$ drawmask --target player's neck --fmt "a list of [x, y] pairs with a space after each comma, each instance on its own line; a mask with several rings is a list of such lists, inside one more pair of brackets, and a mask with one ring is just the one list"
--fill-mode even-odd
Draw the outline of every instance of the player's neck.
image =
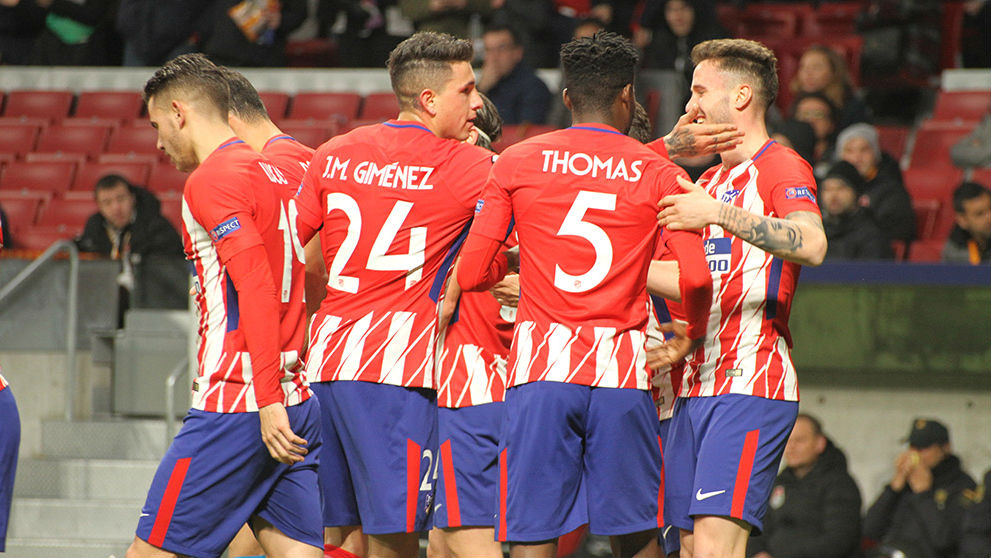
[[210, 120], [201, 120], [195, 124], [197, 125], [192, 137], [193, 149], [199, 163], [201, 163], [212, 153], [226, 141], [235, 136], [234, 132], [226, 122], [222, 122]]
[[740, 131], [744, 131], [743, 141], [733, 149], [721, 154], [721, 159], [725, 168], [731, 168], [755, 156], [768, 140], [769, 136], [763, 120], [763, 115], [759, 118], [743, 116], [735, 123]]
[[623, 125], [610, 115], [593, 112], [589, 112], [581, 113], [577, 111], [573, 111], [572, 116], [572, 125], [575, 126], [590, 124], [597, 125], [604, 125], [609, 126], [615, 129], [620, 130]]
[[245, 125], [241, 130], [238, 130], [238, 136], [256, 152], [261, 152], [269, 140], [276, 136], [285, 135], [271, 120], [263, 119], [255, 123]]

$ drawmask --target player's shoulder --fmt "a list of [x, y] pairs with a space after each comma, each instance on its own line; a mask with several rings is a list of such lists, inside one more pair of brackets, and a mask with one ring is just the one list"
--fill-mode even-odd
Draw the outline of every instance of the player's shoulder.
[[793, 150], [771, 139], [753, 160], [760, 173], [770, 175], [773, 181], [778, 181], [782, 179], [795, 179], [814, 180], [813, 170], [809, 163]]

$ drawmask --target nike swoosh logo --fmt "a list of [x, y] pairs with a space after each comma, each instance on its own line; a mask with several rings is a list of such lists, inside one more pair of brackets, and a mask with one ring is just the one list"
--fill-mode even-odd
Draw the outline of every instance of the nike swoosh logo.
[[716, 496], [722, 494], [726, 492], [726, 490], [722, 490], [703, 493], [699, 488], [695, 496], [697, 501], [701, 501], [711, 497]]
[[668, 536], [668, 534], [672, 527], [672, 525], [667, 525], [662, 532], [662, 537], [664, 538]]
[[141, 513], [139, 517], [145, 517], [150, 516], [150, 513]]
[[434, 509], [435, 513], [439, 508], [441, 508], [443, 504], [441, 503], [439, 503], [435, 505]]

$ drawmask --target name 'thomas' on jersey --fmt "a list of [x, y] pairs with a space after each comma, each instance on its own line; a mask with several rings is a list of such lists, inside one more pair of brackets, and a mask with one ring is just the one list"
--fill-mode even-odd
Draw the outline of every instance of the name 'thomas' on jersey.
[[238, 139], [232, 137], [206, 158], [188, 177], [183, 196], [183, 238], [185, 251], [195, 277], [195, 303], [199, 311], [198, 376], [193, 385], [193, 408], [213, 412], [249, 412], [258, 410], [253, 383], [254, 374], [240, 319], [241, 304], [250, 304], [251, 300], [241, 300], [224, 263], [241, 251], [260, 244], [264, 247], [280, 303], [280, 337], [270, 341], [281, 355], [280, 385], [284, 406], [296, 405], [311, 395], [302, 374], [301, 357], [305, 328], [303, 305], [303, 255], [292, 234], [285, 204], [280, 201], [288, 182], [274, 164]]
[[[658, 201], [667, 194], [678, 193], [676, 177], [686, 173], [643, 145], [608, 126], [585, 124], [531, 138], [508, 148], [495, 163], [484, 193], [483, 203], [473, 225], [472, 233], [501, 241], [512, 216], [520, 245], [521, 297], [509, 363], [509, 387], [535, 381], [555, 381], [598, 387], [650, 389], [645, 350], [647, 311], [646, 277], [649, 264], [660, 236], [656, 218]], [[698, 233], [677, 231], [665, 234], [692, 236], [699, 247]]]
[[318, 228], [329, 277], [326, 296], [312, 321], [306, 370], [309, 381], [355, 380], [419, 388], [434, 388], [437, 304], [456, 252], [456, 241], [465, 235], [491, 164], [492, 153], [481, 148], [438, 137], [417, 122], [395, 121], [363, 127], [328, 141], [317, 150], [296, 199], [299, 216], [299, 236], [305, 244]]
[[[704, 249], [714, 283], [713, 299], [705, 344], [688, 360], [679, 396], [712, 396], [731, 393], [751, 395], [780, 400], [797, 401], [799, 396], [796, 375], [790, 352], [792, 341], [788, 326], [788, 319], [801, 265], [777, 258], [714, 225], [703, 229]], [[729, 169], [716, 165], [700, 177], [699, 184], [717, 199], [758, 215], [783, 218], [793, 211], [808, 211], [820, 214], [816, 201], [816, 184], [810, 166], [793, 151], [769, 139], [754, 157]]]

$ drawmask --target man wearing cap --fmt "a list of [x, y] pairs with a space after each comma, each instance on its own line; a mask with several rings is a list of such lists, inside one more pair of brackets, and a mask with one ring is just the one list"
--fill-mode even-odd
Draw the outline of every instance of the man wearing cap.
[[880, 149], [878, 133], [874, 126], [864, 123], [858, 123], [846, 128], [838, 134], [835, 151], [839, 159], [851, 163], [859, 172], [867, 185], [859, 197], [859, 205], [865, 208], [883, 230], [889, 240], [912, 241], [916, 233], [915, 214], [913, 210], [910, 196], [905, 187], [902, 173], [897, 159]]
[[858, 198], [865, 191], [866, 183], [855, 167], [846, 161], [840, 161], [831, 167], [819, 187], [819, 194], [824, 230], [828, 243], [826, 260], [869, 260], [892, 259], [893, 255], [890, 241], [885, 235], [866, 210], [858, 205]]
[[963, 516], [970, 502], [965, 493], [974, 489], [976, 485], [970, 476], [961, 469], [960, 460], [951, 453], [947, 428], [938, 421], [930, 419], [915, 419], [908, 438], [909, 448], [896, 459], [893, 477], [882, 493], [868, 511], [864, 523], [864, 536], [879, 544], [869, 556], [895, 556], [897, 551], [908, 558], [919, 556], [956, 556]]

